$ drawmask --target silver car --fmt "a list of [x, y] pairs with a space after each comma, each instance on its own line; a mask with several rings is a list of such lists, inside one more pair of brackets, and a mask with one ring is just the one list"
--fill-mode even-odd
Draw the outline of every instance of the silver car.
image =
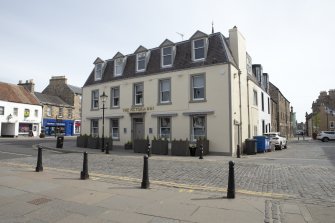
[[269, 133], [265, 133], [262, 135], [269, 137], [270, 141], [270, 144], [275, 146], [276, 149], [280, 149], [280, 150], [284, 148], [285, 150], [287, 147], [287, 139], [279, 134], [281, 133], [279, 132], [267, 132]]
[[330, 140], [335, 140], [335, 131], [321, 131], [321, 132], [317, 134], [317, 139], [318, 139], [324, 142], [328, 142]]

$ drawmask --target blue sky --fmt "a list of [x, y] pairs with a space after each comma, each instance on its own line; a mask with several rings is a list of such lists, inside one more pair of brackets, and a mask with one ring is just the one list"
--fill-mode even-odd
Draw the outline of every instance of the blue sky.
[[246, 39], [248, 52], [252, 57], [254, 64], [263, 64], [263, 71], [269, 73], [271, 82], [276, 85], [290, 102], [297, 114], [298, 121], [304, 121], [305, 112], [311, 112], [312, 101], [317, 99], [319, 92], [335, 88], [335, 77], [332, 65], [335, 48], [335, 1], [329, 0], [312, 1], [308, 0], [283, 1], [267, 0], [236, 0], [232, 1], [222, 0], [209, 0], [205, 1], [193, 0], [172, 0], [168, 1], [146, 0], [139, 1], [67, 0], [48, 1], [44, 0], [0, 0], [0, 81], [17, 84], [19, 80], [34, 79], [37, 91], [41, 91], [47, 86], [51, 76], [64, 75], [68, 78], [68, 84], [82, 87], [93, 67], [95, 58], [110, 59], [119, 51], [124, 54], [131, 54], [141, 45], [150, 48], [158, 47], [166, 38], [176, 42], [182, 39], [176, 32], [184, 34], [184, 39], [188, 39], [198, 30], [210, 34], [212, 20], [216, 31], [228, 36], [228, 30], [236, 25]]

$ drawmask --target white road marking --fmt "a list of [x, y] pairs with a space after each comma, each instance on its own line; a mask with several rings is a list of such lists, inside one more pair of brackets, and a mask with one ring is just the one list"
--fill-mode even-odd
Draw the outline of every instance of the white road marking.
[[23, 154], [19, 153], [15, 153], [9, 152], [0, 151], [0, 153], [8, 154], [17, 155], [31, 157], [32, 155]]

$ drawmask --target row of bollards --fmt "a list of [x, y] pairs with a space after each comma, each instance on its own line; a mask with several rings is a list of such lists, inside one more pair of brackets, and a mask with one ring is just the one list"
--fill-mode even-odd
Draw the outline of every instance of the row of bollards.
[[[229, 165], [228, 187], [227, 192], [227, 198], [232, 199], [236, 198], [235, 197], [235, 190], [234, 169], [234, 162], [230, 160]], [[143, 173], [141, 185], [142, 190], [143, 189], [147, 189], [150, 187], [149, 176], [148, 160], [150, 152], [150, 143], [148, 146], [148, 154], [144, 156]], [[80, 174], [80, 179], [84, 180], [89, 179], [88, 168], [88, 156], [87, 152], [83, 152], [83, 168]], [[38, 154], [37, 161], [36, 172], [41, 172], [43, 171], [42, 160], [42, 147], [38, 146]], [[203, 148], [201, 145], [201, 150], [199, 159], [202, 159], [203, 153]]]

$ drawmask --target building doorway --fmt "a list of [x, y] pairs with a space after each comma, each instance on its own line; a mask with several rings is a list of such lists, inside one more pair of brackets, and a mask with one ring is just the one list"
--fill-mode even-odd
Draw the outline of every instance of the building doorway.
[[137, 116], [132, 118], [132, 140], [134, 141], [136, 139], [143, 139], [145, 138], [144, 127], [144, 120], [143, 116], [141, 117], [140, 117]]

